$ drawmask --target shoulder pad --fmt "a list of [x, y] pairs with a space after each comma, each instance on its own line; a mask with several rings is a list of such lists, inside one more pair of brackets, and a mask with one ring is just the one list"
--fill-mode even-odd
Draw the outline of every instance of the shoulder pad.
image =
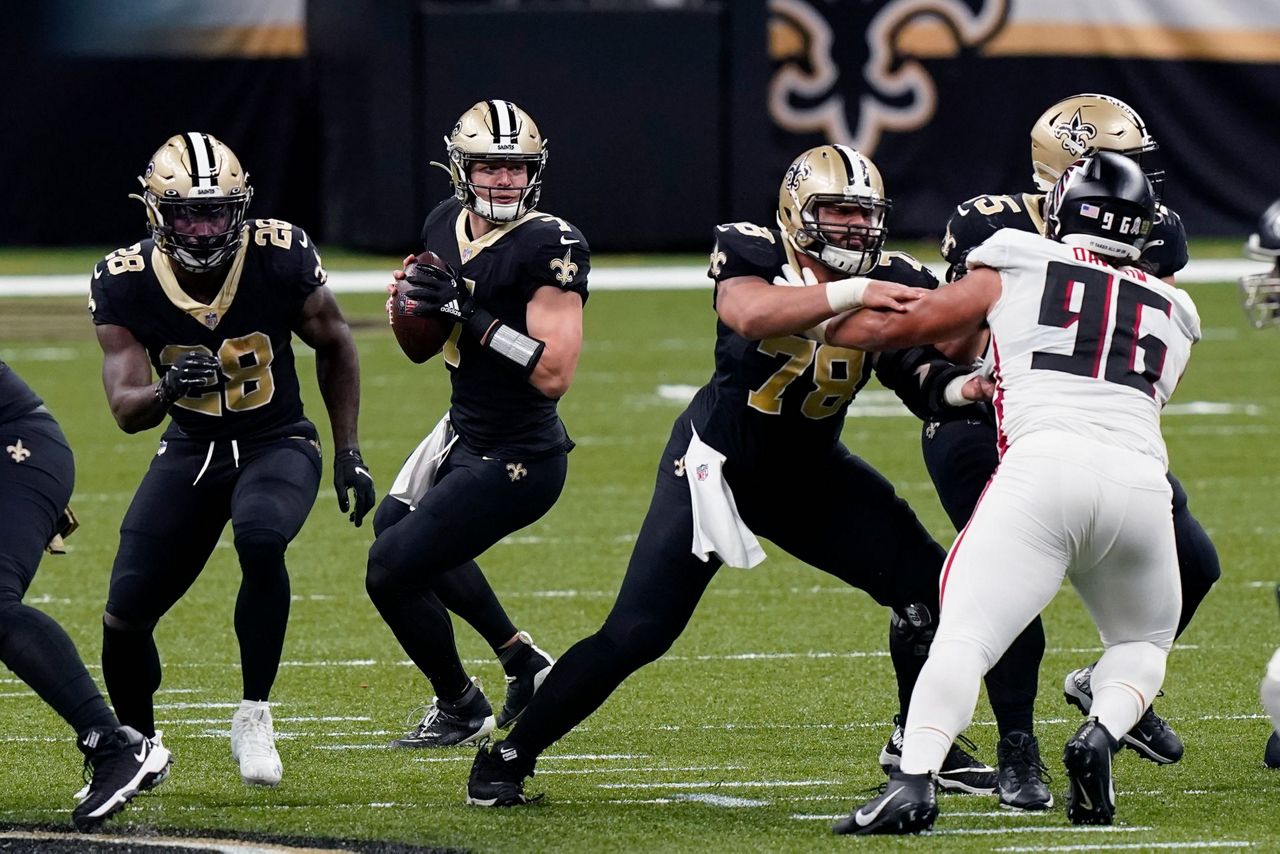
[[919, 261], [909, 254], [897, 251], [886, 251], [881, 254], [878, 264], [867, 274], [869, 278], [897, 283], [908, 286], [934, 290], [939, 284], [937, 277]]
[[1174, 275], [1186, 266], [1189, 260], [1189, 254], [1185, 229], [1180, 217], [1175, 211], [1160, 205], [1157, 209], [1155, 219], [1137, 266], [1147, 272], [1160, 278], [1166, 278]]
[[784, 239], [778, 231], [747, 222], [736, 222], [716, 226], [708, 276], [717, 281], [744, 275], [756, 275], [770, 282], [785, 258]]
[[536, 211], [528, 215], [528, 220], [520, 226], [519, 231], [525, 232], [523, 238], [539, 244], [554, 244], [558, 246], [574, 246], [575, 250], [579, 248], [585, 251], [590, 251], [583, 233], [576, 227], [560, 217]]
[[942, 257], [952, 266], [951, 272], [963, 273], [965, 258], [972, 249], [982, 243], [1003, 227], [1032, 232], [1038, 231], [1026, 208], [1030, 201], [1027, 196], [995, 195], [982, 195], [970, 199], [958, 205], [948, 222], [941, 248]]

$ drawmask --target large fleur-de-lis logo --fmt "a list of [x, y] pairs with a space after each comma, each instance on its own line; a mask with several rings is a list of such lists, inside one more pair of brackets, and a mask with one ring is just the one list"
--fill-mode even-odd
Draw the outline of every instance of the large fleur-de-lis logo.
[[550, 269], [557, 271], [555, 277], [556, 281], [562, 285], [567, 285], [571, 283], [579, 268], [577, 264], [571, 261], [571, 249], [567, 249], [564, 257], [550, 260]]
[[512, 482], [516, 482], [526, 476], [529, 473], [522, 463], [507, 463], [506, 468], [509, 477]]
[[14, 461], [18, 463], [22, 463], [31, 456], [31, 452], [28, 448], [24, 447], [21, 439], [18, 439], [15, 444], [7, 446], [6, 450]]
[[1084, 120], [1082, 114], [1082, 110], [1078, 108], [1069, 120], [1056, 123], [1052, 129], [1052, 133], [1060, 142], [1062, 149], [1077, 157], [1081, 156], [1091, 147], [1090, 143], [1098, 134], [1096, 126]]

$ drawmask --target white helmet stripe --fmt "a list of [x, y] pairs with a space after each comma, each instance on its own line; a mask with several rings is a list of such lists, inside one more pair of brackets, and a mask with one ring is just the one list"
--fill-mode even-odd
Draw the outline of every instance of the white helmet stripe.
[[505, 139], [515, 135], [515, 115], [513, 105], [509, 102], [502, 100], [494, 100], [489, 102], [492, 123], [494, 130], [494, 143], [506, 141]]
[[186, 134], [189, 152], [191, 156], [193, 171], [192, 177], [196, 179], [195, 186], [200, 187], [208, 187], [214, 185], [214, 156], [212, 147], [206, 134], [192, 132]]
[[846, 170], [847, 177], [846, 184], [850, 186], [867, 183], [865, 175], [860, 175], [855, 169], [854, 163], [860, 163], [860, 155], [850, 147], [840, 144], [833, 144], [833, 147], [841, 157]]

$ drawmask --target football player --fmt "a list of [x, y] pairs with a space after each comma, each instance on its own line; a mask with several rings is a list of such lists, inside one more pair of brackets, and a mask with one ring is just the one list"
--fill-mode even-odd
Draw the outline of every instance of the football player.
[[102, 697], [71, 639], [55, 620], [21, 601], [35, 576], [43, 551], [62, 553], [62, 537], [69, 534], [76, 524], [68, 505], [74, 482], [73, 454], [57, 422], [32, 389], [7, 365], [0, 361], [0, 446], [5, 450], [0, 462], [0, 629], [0, 661], [28, 685], [74, 729], [90, 778], [72, 815], [76, 828], [91, 831], [120, 809], [139, 791], [154, 787], [168, 773], [169, 753], [162, 745], [153, 745], [134, 729], [121, 725]]
[[1115, 152], [1098, 152], [1066, 169], [1044, 203], [1046, 237], [1004, 228], [966, 257], [970, 273], [898, 313], [865, 312], [833, 322], [826, 338], [831, 343], [878, 348], [919, 344], [990, 329], [1000, 463], [968, 523], [950, 550], [942, 579], [942, 607], [937, 634], [911, 700], [900, 766], [883, 793], [835, 825], [837, 834], [907, 833], [930, 829], [938, 813], [933, 780], [953, 739], [971, 720], [981, 676], [1037, 614], [1052, 601], [1065, 576], [1077, 589], [1098, 627], [1105, 652], [1092, 669], [1090, 714], [1063, 751], [1069, 785], [1067, 815], [1075, 824], [1111, 824], [1115, 807], [1110, 765], [1122, 735], [1134, 727], [1161, 686], [1181, 607], [1166, 452], [1158, 419], [1200, 337], [1199, 317], [1190, 296], [1134, 265], [1157, 210], [1152, 185], [1135, 162]]
[[[1152, 169], [1151, 157], [1158, 147], [1140, 116], [1124, 102], [1106, 95], [1080, 94], [1056, 102], [1037, 119], [1031, 131], [1032, 178], [1039, 193], [979, 196], [960, 204], [949, 220], [940, 251], [949, 264], [948, 279], [963, 275], [968, 253], [1002, 228], [1044, 234], [1046, 193], [1075, 158], [1102, 150], [1118, 152], [1140, 164], [1158, 192], [1165, 173]], [[926, 465], [944, 506], [957, 526], [965, 524], [997, 462], [994, 423], [988, 411], [941, 406], [926, 426], [922, 440]], [[1015, 806], [1042, 805], [1049, 794], [1041, 779], [1038, 747], [1031, 731], [1035, 681], [1044, 646], [1043, 625], [1037, 616], [1013, 648], [1025, 660], [1013, 670], [1027, 674], [1020, 704], [996, 712], [1002, 738], [998, 751], [1002, 771], [1001, 794], [1003, 803]], [[1170, 473], [1183, 604], [1178, 630], [1180, 635], [1220, 574], [1217, 552], [1207, 534], [1189, 510], [1186, 492]], [[1158, 194], [1154, 223], [1135, 265], [1171, 283], [1188, 258], [1185, 231], [1177, 214], [1159, 202]], [[1122, 735], [1122, 742], [1141, 756], [1159, 764], [1177, 763], [1184, 751], [1181, 739], [1154, 710], [1148, 708], [1133, 730]], [[1067, 674], [1064, 686], [1065, 698], [1087, 715], [1091, 704], [1090, 665]], [[960, 384], [967, 367], [949, 375], [937, 373], [936, 381]], [[932, 398], [965, 404], [959, 394], [934, 394]]]
[[340, 507], [358, 527], [374, 503], [373, 484], [356, 442], [359, 390], [358, 358], [350, 331], [331, 292], [316, 248], [302, 228], [276, 219], [245, 219], [252, 192], [246, 172], [231, 149], [208, 133], [175, 134], [158, 149], [139, 179], [151, 237], [105, 256], [92, 273], [90, 309], [104, 356], [103, 379], [111, 412], [122, 429], [132, 434], [171, 420], [123, 521], [104, 617], [103, 676], [120, 719], [159, 745], [151, 700], [162, 674], [152, 630], [200, 574], [229, 519], [242, 572], [234, 619], [241, 659], [244, 698], [232, 719], [231, 748], [246, 784], [276, 785], [282, 773], [268, 701], [281, 655], [291, 599], [284, 554], [313, 505], [321, 475], [321, 448], [316, 429], [304, 415], [291, 340], [295, 334], [315, 350], [317, 377], [333, 429], [335, 486]]
[[[718, 317], [714, 375], [677, 419], [659, 463], [655, 491], [613, 609], [599, 630], [566, 652], [507, 739], [477, 753], [468, 782], [468, 804], [504, 807], [527, 802], [522, 785], [541, 753], [600, 706], [629, 674], [662, 656], [683, 630], [720, 565], [752, 566], [764, 558], [756, 533], [800, 559], [864, 591], [890, 610], [889, 648], [897, 679], [900, 721], [934, 633], [942, 552], [889, 482], [839, 441], [849, 403], [872, 375], [873, 353], [821, 344], [822, 327], [831, 317], [862, 305], [899, 309], [937, 282], [915, 258], [883, 249], [890, 203], [875, 165], [855, 150], [835, 144], [804, 151], [790, 166], [780, 187], [776, 229], [745, 222], [717, 225], [709, 270]], [[953, 744], [939, 775], [948, 788], [987, 792], [994, 790], [994, 771]], [[880, 759], [897, 763], [900, 729], [897, 725]], [[820, 501], [779, 501], [793, 495], [824, 496]]]
[[[582, 323], [591, 255], [585, 236], [566, 220], [537, 210], [548, 154], [546, 143], [530, 114], [508, 100], [487, 100], [468, 108], [445, 139], [453, 195], [431, 210], [422, 228], [422, 244], [445, 261], [445, 268], [410, 263], [390, 289], [410, 314], [442, 317], [455, 325], [442, 353], [452, 381], [451, 405], [444, 418], [410, 457], [374, 518], [376, 538], [367, 558], [367, 593], [402, 646], [430, 683], [435, 694], [411, 732], [391, 743], [393, 747], [428, 748], [471, 743], [518, 718], [554, 662], [511, 622], [475, 560], [504, 537], [537, 521], [556, 503], [566, 479], [567, 456], [574, 446], [556, 408], [572, 383], [582, 344]], [[468, 676], [456, 649], [449, 611], [471, 624], [490, 645], [507, 675], [506, 699], [497, 719], [481, 687]]]
[[1242, 277], [1240, 281], [1243, 307], [1253, 326], [1260, 329], [1269, 326], [1280, 325], [1280, 199], [1271, 204], [1261, 216], [1257, 231], [1250, 235], [1245, 248], [1247, 256], [1252, 259], [1270, 263], [1272, 269]]
[[[1280, 768], [1280, 649], [1277, 649], [1270, 661], [1260, 687], [1260, 694], [1263, 706], [1270, 717], [1273, 727], [1264, 750], [1264, 765], [1269, 768]], [[1280, 600], [1280, 584], [1275, 590], [1278, 600]]]

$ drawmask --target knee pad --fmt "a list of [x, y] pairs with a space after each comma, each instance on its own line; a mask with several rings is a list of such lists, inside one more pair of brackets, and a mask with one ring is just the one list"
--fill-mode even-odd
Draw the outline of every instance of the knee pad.
[[892, 646], [911, 647], [916, 655], [927, 655], [936, 630], [936, 624], [932, 609], [923, 603], [912, 603], [907, 605], [894, 607], [891, 611], [890, 642]]
[[283, 559], [287, 544], [285, 537], [277, 531], [266, 529], [255, 529], [236, 534], [234, 543], [242, 569], [245, 573], [268, 572], [275, 572], [283, 569]]

